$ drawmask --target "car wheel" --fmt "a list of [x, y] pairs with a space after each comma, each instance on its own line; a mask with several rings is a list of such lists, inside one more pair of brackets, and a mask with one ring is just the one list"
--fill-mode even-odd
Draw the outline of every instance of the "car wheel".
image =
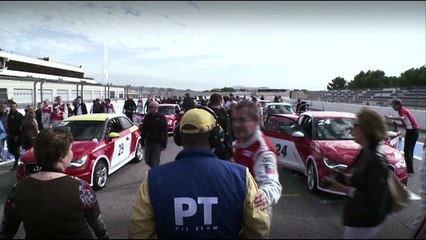
[[136, 157], [132, 160], [135, 162], [141, 162], [143, 160], [144, 156], [144, 148], [143, 150], [141, 141], [138, 141], [138, 143], [136, 147], [135, 156]]
[[95, 190], [99, 190], [105, 187], [107, 182], [108, 176], [108, 167], [104, 160], [99, 160], [95, 166], [94, 173], [93, 186]]
[[317, 172], [314, 164], [313, 164], [311, 160], [308, 165], [307, 172], [307, 184], [309, 191], [314, 192], [318, 191], [317, 190]]

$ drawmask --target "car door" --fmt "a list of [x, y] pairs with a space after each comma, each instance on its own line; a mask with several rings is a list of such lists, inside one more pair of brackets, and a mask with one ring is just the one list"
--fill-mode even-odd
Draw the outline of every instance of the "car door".
[[117, 117], [112, 119], [110, 119], [107, 125], [107, 134], [110, 134], [111, 132], [118, 133], [120, 137], [114, 138], [109, 138], [110, 144], [114, 145], [113, 146], [113, 152], [111, 158], [111, 169], [115, 169], [121, 162], [123, 162], [126, 157], [125, 149], [126, 143], [126, 137], [122, 130], [123, 130], [120, 122]]
[[311, 116], [307, 115], [300, 115], [297, 121], [299, 125], [301, 130], [300, 130], [304, 135], [304, 137], [299, 139], [300, 140], [296, 142], [296, 147], [305, 164], [306, 165], [308, 157], [312, 155], [313, 148], [314, 149], [316, 149], [315, 143], [312, 139], [314, 127], [313, 126], [313, 119]]
[[278, 156], [278, 163], [282, 166], [295, 170], [303, 172], [305, 171], [305, 165], [302, 157], [297, 149], [297, 145], [299, 141], [303, 141], [303, 138], [292, 136], [292, 134], [303, 131], [296, 121], [288, 117], [276, 115], [269, 115], [266, 120], [264, 132], [269, 138], [276, 148]]

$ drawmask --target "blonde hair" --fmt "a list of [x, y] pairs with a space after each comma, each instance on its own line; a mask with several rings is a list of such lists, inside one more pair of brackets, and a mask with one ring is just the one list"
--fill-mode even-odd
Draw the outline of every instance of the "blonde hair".
[[363, 107], [357, 114], [357, 121], [358, 126], [362, 129], [366, 139], [369, 142], [369, 146], [375, 146], [382, 140], [386, 139], [387, 135], [387, 128], [384, 122], [382, 117], [375, 111], [369, 108]]

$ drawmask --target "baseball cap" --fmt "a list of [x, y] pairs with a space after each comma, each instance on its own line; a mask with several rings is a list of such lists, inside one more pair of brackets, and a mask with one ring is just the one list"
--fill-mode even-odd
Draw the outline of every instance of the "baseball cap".
[[210, 131], [214, 128], [216, 124], [216, 120], [211, 113], [210, 113], [205, 110], [197, 108], [193, 108], [193, 109], [188, 110], [183, 116], [180, 123], [180, 132], [187, 134], [193, 134], [204, 133]]

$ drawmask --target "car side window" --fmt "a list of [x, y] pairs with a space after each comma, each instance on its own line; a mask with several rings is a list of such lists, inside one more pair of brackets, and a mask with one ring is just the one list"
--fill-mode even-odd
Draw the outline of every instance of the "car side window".
[[301, 125], [304, 131], [309, 138], [312, 138], [312, 118], [308, 116], [304, 116], [302, 120], [301, 121]]
[[119, 119], [113, 118], [115, 119], [111, 119], [108, 123], [107, 126], [106, 137], [108, 137], [108, 135], [112, 132], [120, 133], [122, 131], [122, 127], [119, 121], [117, 120]]
[[121, 123], [122, 129], [125, 130], [131, 128], [133, 125], [127, 118], [121, 117], [119, 119]]

